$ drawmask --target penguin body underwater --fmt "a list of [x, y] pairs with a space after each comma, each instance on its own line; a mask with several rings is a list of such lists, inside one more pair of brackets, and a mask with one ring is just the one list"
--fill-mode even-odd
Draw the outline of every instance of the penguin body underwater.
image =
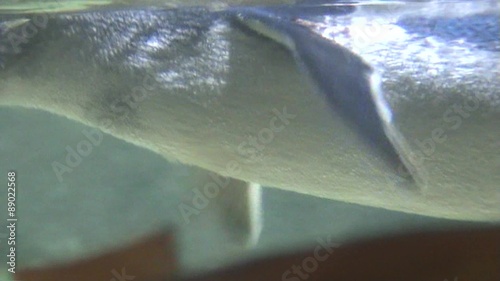
[[[498, 31], [498, 10], [485, 8], [444, 19], [414, 10], [389, 20], [390, 30], [403, 37], [395, 39], [376, 35], [377, 44], [356, 44], [353, 35], [360, 23], [372, 29], [373, 23], [366, 20], [378, 16], [369, 8], [352, 4], [325, 6], [303, 6], [235, 7], [215, 12], [203, 7], [122, 9], [45, 14], [0, 14], [0, 105], [41, 109], [78, 121], [129, 142], [156, 152], [169, 160], [199, 167], [211, 173], [229, 178], [230, 204], [245, 206], [231, 215], [239, 216], [254, 239], [259, 233], [260, 184], [331, 199], [429, 216], [463, 220], [498, 221], [500, 216], [499, 142], [500, 95], [498, 73], [498, 37], [490, 35]], [[462, 23], [476, 25], [462, 35], [447, 31], [445, 24], [456, 24], [461, 18], [477, 20]], [[309, 19], [312, 15], [326, 16], [330, 23], [327, 29], [321, 29], [322, 24]], [[422, 36], [425, 24], [432, 25], [437, 34]], [[470, 36], [469, 31], [479, 33], [488, 27], [486, 35]], [[379, 20], [379, 26], [385, 34], [385, 21]], [[429, 58], [441, 61], [430, 63]]]

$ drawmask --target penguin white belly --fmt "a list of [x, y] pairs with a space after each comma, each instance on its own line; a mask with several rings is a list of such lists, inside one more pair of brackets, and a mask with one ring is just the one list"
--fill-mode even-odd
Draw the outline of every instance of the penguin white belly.
[[[135, 19], [123, 25], [142, 27], [144, 22], [156, 24], [165, 18], [174, 17], [174, 23], [194, 32], [175, 34], [165, 39], [171, 27], [139, 34], [130, 29], [120, 30], [123, 26], [111, 26], [100, 12], [83, 15], [57, 15], [71, 25], [62, 28], [56, 41], [38, 41], [29, 53], [22, 56], [0, 73], [0, 104], [38, 108], [74, 119], [135, 144], [155, 151], [168, 159], [200, 167], [231, 178], [331, 199], [431, 216], [467, 220], [500, 220], [500, 199], [499, 176], [494, 167], [498, 167], [498, 130], [493, 130], [500, 114], [499, 105], [491, 102], [489, 112], [472, 116], [463, 122], [463, 128], [450, 133], [447, 140], [434, 146], [432, 154], [419, 166], [427, 186], [420, 186], [404, 174], [399, 173], [369, 145], [343, 114], [331, 110], [312, 76], [301, 71], [294, 59], [295, 52], [248, 29], [222, 19], [213, 20], [202, 11], [173, 16], [171, 10], [117, 11], [116, 17]], [[436, 137], [433, 128], [451, 124], [440, 119], [455, 97], [458, 103], [465, 102], [463, 97], [448, 96], [440, 103], [428, 100], [418, 100], [403, 95], [388, 97], [396, 115], [394, 126], [399, 128], [410, 144], [407, 151], [397, 151], [408, 159], [418, 148], [413, 141]], [[82, 21], [98, 19], [94, 32], [82, 29]], [[117, 34], [101, 42], [99, 30]], [[146, 44], [138, 45], [136, 36], [147, 36]], [[86, 53], [81, 56], [80, 50], [97, 54], [95, 60]], [[50, 28], [61, 28], [48, 24], [46, 36], [50, 36]], [[480, 133], [482, 138], [472, 138], [470, 132]], [[470, 157], [479, 158], [471, 168]], [[122, 53], [113, 51], [118, 44]], [[471, 150], [464, 150], [470, 140]], [[92, 49], [98, 40], [102, 45]], [[118, 67], [116, 61], [125, 57]], [[167, 46], [166, 51], [156, 44]]]

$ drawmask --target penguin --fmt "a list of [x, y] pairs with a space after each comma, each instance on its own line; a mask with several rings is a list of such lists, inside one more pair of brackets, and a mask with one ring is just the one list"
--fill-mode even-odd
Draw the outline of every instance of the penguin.
[[[496, 221], [500, 220], [499, 155], [499, 139], [500, 96], [498, 73], [498, 11], [482, 6], [470, 12], [446, 16], [429, 14], [425, 4], [413, 3], [408, 9], [355, 4], [311, 5], [306, 3], [294, 5], [243, 7], [237, 6], [214, 10], [204, 7], [106, 9], [69, 12], [0, 14], [0, 106], [43, 110], [74, 120], [161, 155], [168, 160], [203, 169], [214, 178], [224, 178], [224, 191], [217, 199], [228, 216], [253, 244], [258, 237], [262, 226], [260, 210], [262, 185], [340, 201], [441, 218], [476, 221]], [[54, 167], [56, 175], [63, 176], [64, 171]]]

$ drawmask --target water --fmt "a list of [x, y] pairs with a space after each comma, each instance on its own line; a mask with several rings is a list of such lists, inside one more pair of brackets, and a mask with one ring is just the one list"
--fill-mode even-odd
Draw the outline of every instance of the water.
[[219, 266], [235, 259], [292, 249], [313, 243], [317, 239], [331, 235], [338, 243], [358, 237], [375, 236], [387, 233], [435, 228], [445, 229], [451, 227], [476, 224], [432, 218], [339, 202], [273, 189], [264, 189], [264, 227], [260, 241], [256, 248], [234, 254], [234, 250], [228, 248], [221, 225], [211, 210], [201, 213], [200, 217], [186, 225], [178, 209], [179, 202], [191, 197], [191, 191], [183, 188], [179, 182], [185, 181], [187, 171], [180, 166], [171, 164], [155, 154], [108, 136], [80, 167], [66, 176], [63, 183], [59, 182], [52, 172], [51, 162], [62, 157], [59, 146], [76, 145], [82, 138], [83, 125], [46, 113], [27, 110], [3, 109], [1, 113], [2, 149], [4, 159], [0, 164], [0, 168], [4, 171], [14, 168], [18, 172], [19, 192], [18, 198], [19, 208], [18, 252], [19, 266], [44, 265], [89, 255], [120, 244], [162, 227], [177, 224], [181, 265], [187, 269], [198, 270]]
[[34, 11], [38, 12], [45, 11], [75, 11], [98, 7], [102, 7], [106, 8], [110, 7], [153, 6], [178, 7], [187, 6], [207, 6], [215, 8], [225, 7], [229, 5], [267, 5], [288, 3], [290, 4], [294, 2], [290, 0], [270, 0], [266, 1], [262, 0], [236, 0], [214, 1], [209, 2], [197, 0], [189, 0], [185, 1], [177, 0], [162, 1], [158, 0], [143, 0], [139, 1], [125, 0], [49, 0], [30, 1], [14, 0], [7, 0], [2, 2], [1, 8], [4, 10], [17, 11]]
[[[216, 267], [236, 260], [290, 249], [313, 243], [319, 238], [333, 234], [333, 240], [339, 243], [358, 238], [423, 229], [444, 229], [460, 226], [478, 226], [484, 224], [426, 217], [324, 199], [277, 189], [265, 188], [263, 196], [263, 215], [264, 227], [258, 243], [254, 248], [244, 249], [230, 236], [213, 203], [187, 224], [180, 210], [181, 203], [189, 203], [203, 174], [201, 170], [170, 162], [152, 152], [106, 134], [99, 145], [92, 146], [92, 151], [60, 179], [54, 171], [54, 161], [64, 163], [68, 148], [75, 149], [88, 138], [83, 132], [90, 132], [92, 128], [56, 115], [34, 110], [2, 107], [0, 111], [0, 147], [1, 153], [0, 171], [16, 170], [18, 177], [18, 233], [18, 268], [46, 265], [88, 256], [125, 243], [159, 228], [176, 226], [181, 266], [187, 270], [193, 271]], [[481, 175], [469, 176], [472, 182], [491, 183], [499, 147], [494, 146], [497, 139], [494, 134], [497, 123], [483, 116], [473, 116], [463, 128], [472, 128], [468, 133], [458, 130], [453, 134], [465, 136], [453, 142], [471, 143], [486, 130], [492, 131], [491, 147], [479, 149], [475, 154], [478, 158], [475, 163], [493, 167]], [[1, 9], [23, 11], [35, 9], [50, 10], [81, 10], [87, 5], [129, 5], [125, 0], [115, 3], [92, 1], [84, 2], [80, 1], [33, 3], [22, 1], [10, 1], [2, 4]], [[429, 128], [447, 125], [436, 121], [449, 105], [447, 100], [422, 118], [417, 112], [427, 109], [424, 96], [417, 107], [406, 110], [407, 103], [400, 107], [400, 113], [408, 112], [405, 119], [419, 118], [430, 127], [416, 127], [408, 132], [418, 138], [429, 135]], [[439, 162], [444, 160], [439, 149], [430, 161], [432, 168], [440, 169]], [[446, 173], [442, 173], [442, 182], [450, 181]], [[488, 121], [485, 127], [473, 126]], [[5, 239], [0, 235], [0, 242], [5, 244]], [[173, 1], [167, 5], [180, 5]], [[261, 4], [254, 0], [248, 4]], [[225, 6], [219, 2], [214, 7]]]

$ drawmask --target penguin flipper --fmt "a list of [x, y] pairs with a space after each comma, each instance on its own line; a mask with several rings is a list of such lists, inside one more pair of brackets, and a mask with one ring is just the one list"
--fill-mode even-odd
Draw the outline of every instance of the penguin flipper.
[[[425, 185], [425, 179], [421, 170], [416, 163], [412, 163], [408, 155], [408, 146], [405, 140], [394, 127], [392, 117], [392, 111], [382, 94], [380, 76], [373, 67], [356, 54], [336, 43], [323, 37], [300, 23], [300, 13], [307, 7], [306, 17], [311, 17], [317, 10], [314, 5], [298, 5], [294, 6], [242, 8], [235, 12], [235, 16], [239, 22], [249, 29], [282, 45], [288, 49], [294, 57], [299, 67], [312, 81], [319, 93], [321, 93], [332, 110], [339, 113], [345, 120], [359, 135], [371, 149], [377, 153], [385, 161], [395, 174], [410, 180], [414, 180], [421, 185]], [[346, 6], [340, 5], [328, 6], [328, 10], [331, 15], [342, 15], [354, 11], [354, 6], [347, 4]], [[317, 15], [324, 16], [324, 12]]]

